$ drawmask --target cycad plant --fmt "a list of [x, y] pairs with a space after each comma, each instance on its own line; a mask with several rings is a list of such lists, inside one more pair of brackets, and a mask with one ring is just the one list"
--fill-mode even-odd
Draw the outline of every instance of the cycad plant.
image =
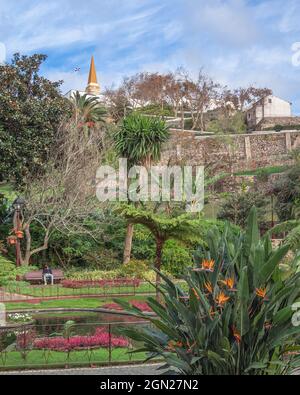
[[160, 303], [153, 298], [148, 298], [148, 304], [156, 314], [155, 318], [147, 316], [123, 301], [118, 301], [122, 306], [135, 315], [150, 320], [150, 325], [141, 329], [124, 328], [123, 333], [135, 340], [143, 343], [143, 350], [149, 352], [149, 359], [159, 357], [163, 358], [170, 370], [175, 373], [201, 375], [220, 374], [224, 375], [287, 374], [300, 364], [299, 358], [295, 352], [300, 348], [296, 345], [300, 335], [300, 327], [292, 325], [293, 305], [300, 298], [300, 274], [293, 273], [287, 278], [281, 277], [279, 264], [288, 251], [288, 246], [283, 246], [273, 251], [269, 237], [261, 239], [259, 234], [255, 207], [249, 215], [247, 231], [241, 233], [232, 230], [229, 224], [221, 234], [216, 228], [208, 231], [207, 248], [201, 248], [196, 255], [196, 264], [194, 268], [190, 268], [184, 277], [184, 284], [175, 283], [162, 274], [163, 282], [159, 287], [163, 299]]

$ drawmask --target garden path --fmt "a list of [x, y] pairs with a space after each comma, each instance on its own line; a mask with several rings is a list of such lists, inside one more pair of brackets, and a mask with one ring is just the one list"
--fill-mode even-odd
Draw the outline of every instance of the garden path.
[[144, 364], [142, 365], [134, 365], [118, 366], [114, 366], [98, 368], [83, 368], [69, 369], [47, 370], [23, 371], [0, 372], [0, 375], [161, 375], [163, 371], [162, 370], [158, 371], [157, 370], [162, 364]]
[[27, 295], [24, 295], [13, 293], [6, 292], [4, 291], [0, 288], [0, 302], [4, 302], [20, 300], [26, 300], [31, 299], [33, 298]]

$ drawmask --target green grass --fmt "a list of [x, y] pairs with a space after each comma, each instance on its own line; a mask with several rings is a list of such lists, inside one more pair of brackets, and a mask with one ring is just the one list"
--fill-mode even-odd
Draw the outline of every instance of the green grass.
[[[48, 300], [44, 300], [34, 304], [25, 301], [16, 303], [12, 302], [6, 302], [5, 305], [7, 310], [34, 310], [52, 308], [98, 308], [106, 304], [114, 302], [111, 298], [83, 298], [81, 299], [66, 299]], [[143, 301], [147, 299], [145, 296], [132, 296], [121, 298], [129, 301], [132, 300], [139, 300]]]
[[[47, 367], [55, 367], [76, 366], [76, 365], [80, 366], [94, 364], [102, 364], [109, 363], [109, 350], [105, 348], [101, 348], [91, 351], [71, 351], [69, 355], [65, 352], [36, 350], [32, 350], [26, 353], [26, 359], [22, 359], [22, 355], [18, 350], [0, 354], [0, 370], [7, 369], [25, 369]], [[143, 352], [133, 354], [129, 354], [127, 348], [114, 348], [111, 353], [111, 362], [114, 363], [143, 361], [147, 355]]]
[[235, 173], [236, 176], [255, 176], [260, 175], [263, 173], [264, 175], [279, 174], [289, 169], [289, 166], [285, 165], [286, 166], [273, 166], [255, 169], [256, 170], [247, 170]]
[[[21, 286], [17, 285], [10, 286], [5, 288], [5, 291], [12, 293], [17, 293], [23, 295], [27, 295], [35, 297], [68, 296], [93, 295], [106, 295], [131, 294], [134, 292], [134, 288], [132, 286], [112, 287], [102, 287], [73, 289], [71, 288], [65, 288], [61, 286], [38, 286], [24, 285], [22, 284]], [[154, 292], [154, 287], [147, 283], [142, 283], [140, 286], [135, 288], [135, 293], [137, 294], [150, 293]]]

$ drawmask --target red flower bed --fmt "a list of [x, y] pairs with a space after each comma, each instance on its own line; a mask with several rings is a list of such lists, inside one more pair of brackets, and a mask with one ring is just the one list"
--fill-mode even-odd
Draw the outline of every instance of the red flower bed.
[[129, 346], [129, 341], [122, 337], [118, 337], [107, 332], [106, 332], [104, 328], [97, 328], [94, 335], [86, 336], [73, 336], [68, 339], [61, 337], [55, 337], [43, 338], [35, 339], [33, 343], [33, 348], [38, 349], [47, 349], [57, 351], [70, 351], [76, 349], [84, 349], [96, 347], [109, 347], [110, 341], [112, 347], [116, 347], [125, 348]]
[[[128, 302], [133, 306], [144, 312], [152, 312], [152, 310], [148, 305], [147, 303], [133, 300], [133, 301]], [[116, 303], [109, 303], [102, 306], [103, 308], [115, 310], [123, 310], [123, 308], [119, 305]]]
[[138, 287], [140, 284], [140, 280], [136, 279], [129, 279], [123, 278], [125, 279], [103, 280], [95, 280], [97, 281], [91, 280], [63, 280], [61, 283], [63, 287], [68, 288], [79, 289], [77, 288], [96, 287], [104, 287], [125, 286], [131, 286]]

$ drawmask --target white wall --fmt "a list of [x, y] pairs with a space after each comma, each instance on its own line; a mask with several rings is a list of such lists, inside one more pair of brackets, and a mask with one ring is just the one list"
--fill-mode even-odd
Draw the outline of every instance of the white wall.
[[[290, 117], [292, 116], [291, 105], [290, 103], [279, 98], [274, 96], [270, 96], [265, 98], [265, 102], [264, 117]], [[272, 101], [271, 103], [268, 101]]]

